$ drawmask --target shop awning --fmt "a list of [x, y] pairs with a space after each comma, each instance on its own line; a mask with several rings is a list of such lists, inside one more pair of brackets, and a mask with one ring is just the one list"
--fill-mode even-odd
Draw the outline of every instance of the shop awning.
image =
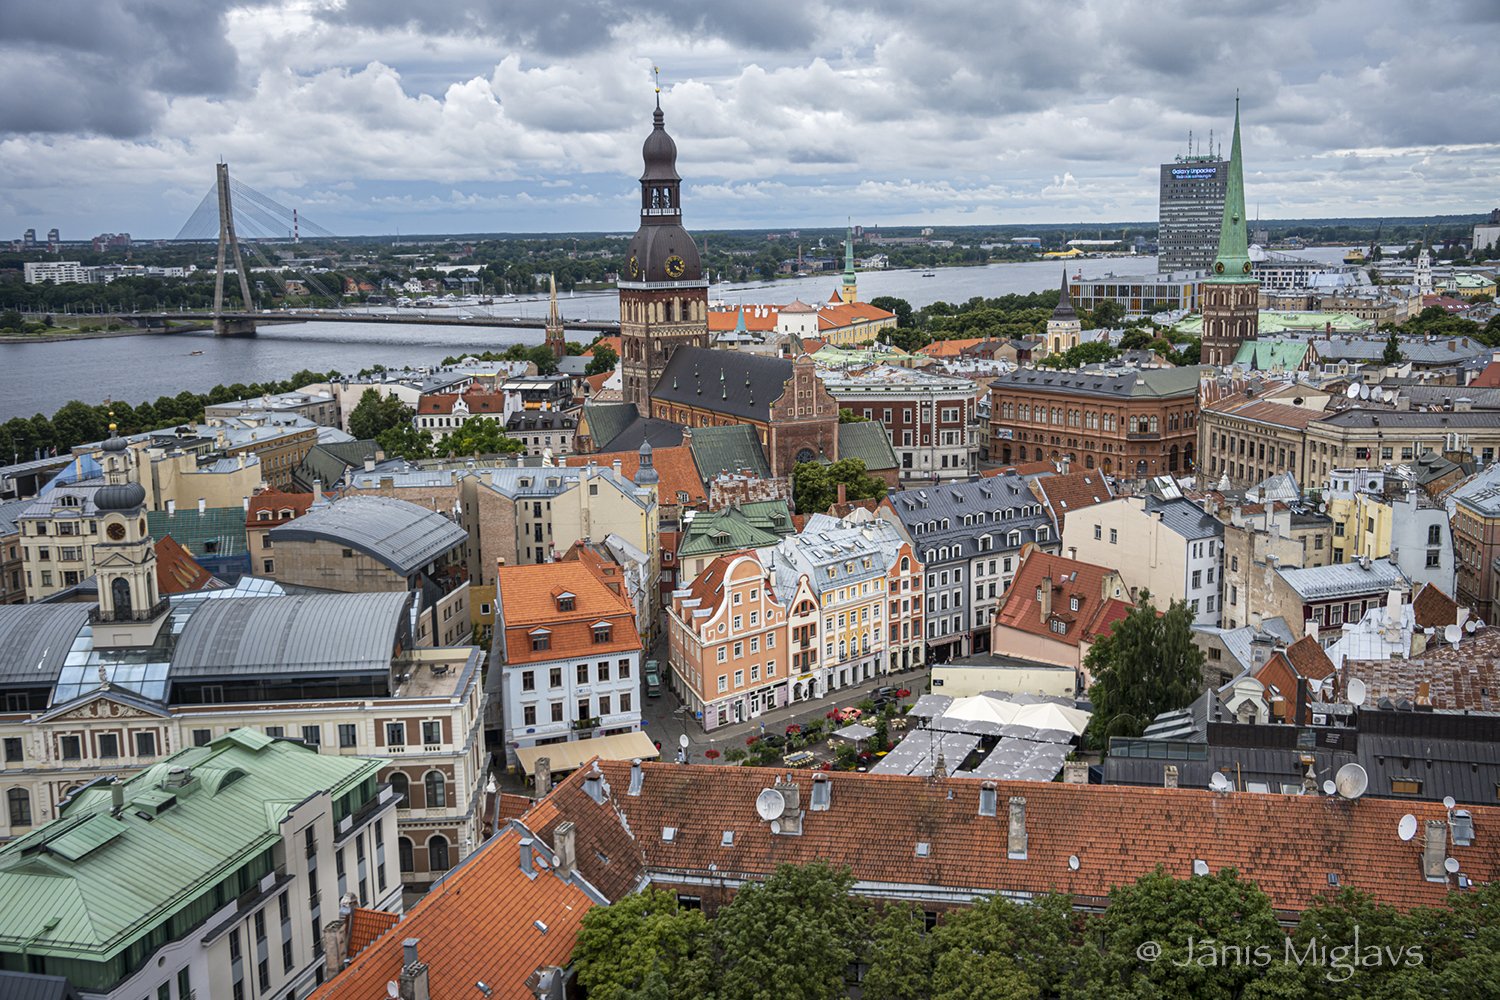
[[516, 749], [517, 758], [524, 773], [533, 774], [536, 760], [541, 757], [549, 757], [551, 773], [555, 775], [576, 769], [595, 756], [608, 760], [656, 759], [660, 755], [653, 741], [645, 732], [637, 730], [632, 732]]

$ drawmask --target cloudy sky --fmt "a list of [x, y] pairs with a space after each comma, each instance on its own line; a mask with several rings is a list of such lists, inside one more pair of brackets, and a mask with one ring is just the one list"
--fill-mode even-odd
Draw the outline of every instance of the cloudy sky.
[[678, 145], [690, 228], [871, 224], [1081, 222], [1155, 219], [1157, 165], [1185, 150], [1188, 134], [1228, 139], [1236, 87], [1243, 97], [1247, 201], [1266, 218], [1472, 213], [1500, 204], [1499, 3], [1492, 0], [1265, 1], [1252, 5], [1156, 0], [752, 0], [269, 0], [237, 6], [193, 0], [0, 0], [0, 239], [59, 225], [65, 239], [118, 230], [144, 237], [173, 236], [212, 184], [214, 161], [226, 158], [235, 176], [337, 233], [632, 230], [641, 141], [649, 129], [653, 63], [662, 67], [663, 107]]

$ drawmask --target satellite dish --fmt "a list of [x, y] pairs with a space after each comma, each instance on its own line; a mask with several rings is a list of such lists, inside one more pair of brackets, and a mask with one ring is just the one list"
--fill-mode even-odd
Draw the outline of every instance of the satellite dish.
[[1460, 864], [1456, 858], [1449, 857], [1444, 860], [1444, 870], [1450, 874], [1456, 874], [1460, 868]]
[[1202, 860], [1194, 860], [1193, 865], [1193, 874], [1199, 876], [1205, 876], [1209, 875], [1210, 871], [1208, 864]]
[[1326, 503], [1320, 503], [1318, 507], [1318, 511], [1321, 515], [1321, 513], [1326, 513], [1327, 507]]
[[1474, 620], [1470, 620], [1465, 625], [1465, 630], [1471, 634], [1476, 631], [1477, 626]]
[[1231, 786], [1229, 781], [1223, 773], [1219, 772], [1215, 772], [1210, 779], [1210, 789], [1217, 792], [1226, 792], [1230, 790]]
[[1357, 678], [1349, 680], [1348, 687], [1348, 697], [1350, 704], [1358, 707], [1364, 704], [1367, 696], [1367, 692], [1365, 683]]
[[1359, 393], [1359, 398], [1363, 400], [1369, 398], [1370, 393], [1368, 386], [1363, 383], [1359, 383], [1358, 387]]
[[1330, 795], [1334, 794], [1336, 790], [1335, 783], [1331, 780], [1325, 780], [1322, 785], [1322, 790], [1325, 794]]
[[1077, 855], [1070, 855], [1068, 862], [1069, 870], [1077, 871], [1080, 867], [1080, 860]]
[[1349, 763], [1340, 768], [1335, 777], [1335, 784], [1338, 794], [1347, 799], [1357, 799], [1365, 793], [1368, 787], [1368, 775], [1363, 767], [1355, 763]]
[[1351, 384], [1346, 391], [1347, 398], [1351, 399], [1355, 399], [1359, 397], [1359, 390], [1360, 388], [1358, 384]]
[[1383, 397], [1383, 390], [1378, 386], [1371, 389], [1370, 396], [1371, 400], [1376, 401], [1381, 401]]
[[1443, 800], [1443, 804], [1446, 810], [1453, 810], [1456, 804], [1456, 800], [1451, 796], [1445, 796]]
[[1444, 640], [1452, 644], [1458, 643], [1462, 636], [1462, 631], [1457, 624], [1450, 624], [1444, 627]]
[[393, 1000], [399, 996], [399, 986], [397, 982], [391, 979], [386, 985], [387, 996]]
[[684, 733], [679, 738], [679, 746], [684, 750], [688, 748], [690, 741], [686, 733]]
[[770, 825], [771, 832], [774, 834], [780, 834], [782, 828], [779, 820], [773, 820]]
[[1416, 833], [1418, 825], [1416, 817], [1411, 814], [1406, 814], [1400, 820], [1398, 824], [1398, 835], [1401, 840], [1408, 842], [1412, 840]]
[[775, 789], [767, 788], [760, 793], [756, 800], [756, 806], [757, 812], [761, 819], [767, 821], [779, 819], [785, 811], [786, 803], [782, 794]]

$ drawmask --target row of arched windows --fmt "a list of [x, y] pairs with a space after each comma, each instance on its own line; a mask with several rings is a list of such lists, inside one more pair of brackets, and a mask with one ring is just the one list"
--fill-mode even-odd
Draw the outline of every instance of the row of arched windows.
[[[447, 806], [447, 790], [446, 777], [441, 771], [430, 770], [423, 777], [423, 784], [426, 808], [442, 808]], [[395, 771], [390, 776], [390, 784], [394, 792], [404, 798], [410, 807], [410, 784], [408, 776], [403, 771]]]
[[[441, 833], [434, 833], [426, 840], [425, 849], [427, 856], [427, 871], [432, 872], [443, 872], [452, 867], [449, 840]], [[415, 845], [411, 839], [403, 836], [398, 839], [398, 857], [400, 870], [404, 873], [412, 873], [416, 872], [415, 859]]]

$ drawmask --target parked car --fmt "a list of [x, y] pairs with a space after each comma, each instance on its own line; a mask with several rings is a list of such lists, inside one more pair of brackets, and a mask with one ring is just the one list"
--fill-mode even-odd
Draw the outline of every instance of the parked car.
[[893, 686], [883, 686], [875, 688], [870, 697], [878, 704], [883, 699], [887, 701], [895, 700], [897, 696], [897, 688]]
[[661, 688], [658, 663], [655, 659], [646, 661], [644, 672], [644, 679], [647, 696], [651, 698], [659, 697], [661, 693]]

